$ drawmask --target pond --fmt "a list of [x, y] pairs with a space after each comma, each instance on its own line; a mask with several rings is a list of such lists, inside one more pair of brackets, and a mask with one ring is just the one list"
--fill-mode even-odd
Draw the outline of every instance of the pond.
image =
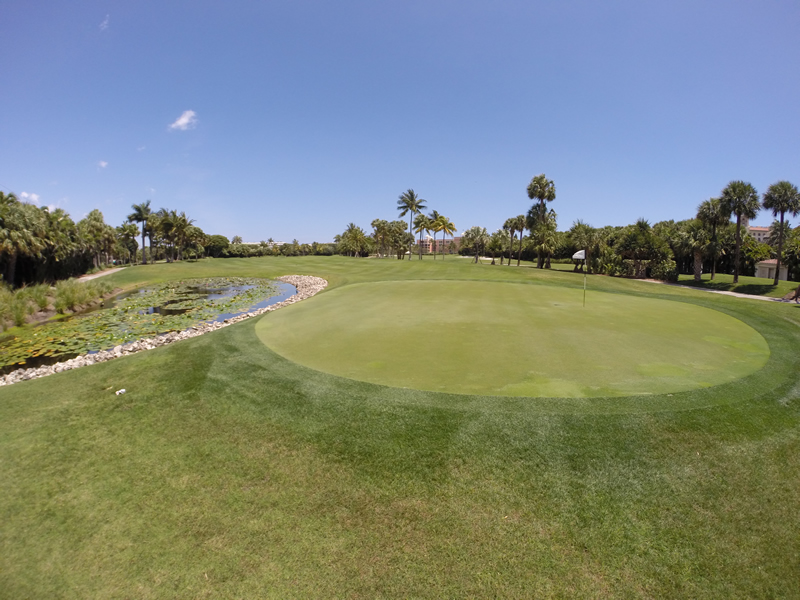
[[85, 312], [24, 329], [16, 335], [0, 340], [0, 374], [6, 374], [17, 369], [43, 366], [61, 362], [82, 354], [96, 352], [144, 338], [173, 331], [182, 331], [200, 323], [221, 321], [284, 301], [296, 293], [296, 287], [286, 283], [256, 278], [211, 278], [171, 282], [127, 292], [105, 300], [102, 306], [97, 306]]

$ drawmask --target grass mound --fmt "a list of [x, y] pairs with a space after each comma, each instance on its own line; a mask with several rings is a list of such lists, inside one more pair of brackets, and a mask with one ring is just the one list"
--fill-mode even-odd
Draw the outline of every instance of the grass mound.
[[748, 375], [763, 367], [770, 354], [766, 341], [754, 329], [727, 314], [686, 303], [592, 291], [585, 309], [582, 305], [582, 290], [540, 285], [536, 286], [497, 282], [443, 281], [396, 281], [346, 286], [260, 321], [256, 328], [260, 339], [279, 354], [305, 366], [329, 373], [367, 382], [432, 391], [486, 395], [557, 397], [600, 397], [679, 392], [726, 383]]

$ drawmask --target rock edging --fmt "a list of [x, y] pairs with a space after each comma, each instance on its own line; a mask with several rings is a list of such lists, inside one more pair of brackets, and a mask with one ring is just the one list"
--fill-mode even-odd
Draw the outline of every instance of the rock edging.
[[181, 332], [170, 332], [153, 337], [142, 339], [92, 354], [82, 355], [63, 362], [52, 365], [26, 369], [19, 369], [0, 378], [0, 387], [90, 365], [159, 347], [207, 333], [256, 316], [282, 308], [313, 296], [327, 287], [328, 281], [318, 277], [297, 275], [290, 275], [275, 278], [279, 281], [293, 285], [297, 288], [297, 293], [284, 301], [227, 319], [222, 322], [210, 322], [202, 323]]

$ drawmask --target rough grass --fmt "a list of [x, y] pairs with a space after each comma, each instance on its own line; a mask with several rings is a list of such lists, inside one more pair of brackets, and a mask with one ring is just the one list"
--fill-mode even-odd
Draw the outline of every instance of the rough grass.
[[[646, 297], [669, 298], [716, 309], [747, 323], [767, 339], [772, 354], [763, 369], [735, 383], [669, 397], [602, 399], [523, 399], [457, 395], [397, 389], [339, 378], [302, 367], [265, 349], [250, 321], [164, 348], [0, 390], [0, 520], [0, 595], [10, 598], [173, 597], [353, 598], [400, 597], [671, 597], [716, 598], [793, 597], [800, 595], [800, 519], [795, 502], [800, 493], [800, 308], [591, 276], [595, 289]], [[188, 276], [315, 274], [330, 280], [333, 289], [348, 282], [426, 278], [496, 280], [580, 287], [582, 276], [460, 263], [266, 258], [135, 267], [109, 277], [116, 286]]]

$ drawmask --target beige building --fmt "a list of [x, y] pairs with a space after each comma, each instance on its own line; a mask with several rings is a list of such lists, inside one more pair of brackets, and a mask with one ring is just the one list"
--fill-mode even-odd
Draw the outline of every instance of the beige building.
[[[756, 264], [756, 271], [755, 276], [761, 278], [774, 279], [777, 265], [777, 259], [769, 259], [767, 260], [761, 261]], [[779, 280], [788, 280], [788, 269], [785, 265], [781, 265], [780, 270]]]
[[769, 235], [769, 227], [753, 226], [747, 225], [746, 229], [749, 234], [759, 242], [766, 243], [768, 239]]
[[455, 244], [452, 248], [454, 253], [460, 246], [461, 236], [457, 236], [453, 238], [448, 238], [445, 240], [439, 239], [433, 240], [430, 236], [421, 240], [415, 240], [415, 243], [420, 244], [422, 249], [422, 253], [431, 253], [435, 252], [437, 253], [448, 252], [450, 249], [450, 243]]

